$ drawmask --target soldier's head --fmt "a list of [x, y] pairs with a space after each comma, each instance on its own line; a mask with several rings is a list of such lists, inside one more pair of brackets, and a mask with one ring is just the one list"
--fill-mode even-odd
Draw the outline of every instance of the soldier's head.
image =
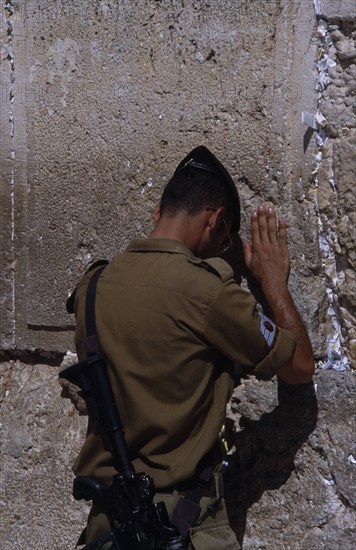
[[228, 222], [232, 233], [238, 232], [240, 227], [240, 204], [237, 189], [229, 173], [216, 157], [205, 146], [199, 146], [191, 151], [178, 165], [173, 176], [163, 191], [160, 206], [161, 216], [165, 213], [172, 216], [184, 211], [187, 215], [193, 216], [208, 208], [224, 207], [225, 211], [224, 218]]
[[[231, 233], [237, 233], [240, 227], [240, 206], [238, 194], [233, 180], [225, 168], [211, 152], [205, 146], [199, 146], [192, 151], [180, 162], [173, 175], [163, 192], [160, 204], [158, 219], [163, 217], [173, 222], [178, 219], [183, 219], [185, 224], [191, 224], [198, 232], [202, 231], [200, 246], [194, 251], [205, 257], [219, 253], [226, 245], [231, 243]], [[203, 233], [206, 227], [208, 231]], [[198, 233], [196, 239], [200, 239]]]

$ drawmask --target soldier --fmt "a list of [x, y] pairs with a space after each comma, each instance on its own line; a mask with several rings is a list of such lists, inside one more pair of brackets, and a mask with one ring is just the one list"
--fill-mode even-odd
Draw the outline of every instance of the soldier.
[[[283, 382], [291, 384], [309, 382], [314, 372], [313, 354], [308, 336], [288, 290], [289, 263], [286, 222], [276, 218], [275, 210], [262, 205], [251, 214], [252, 243], [246, 241], [244, 248], [246, 265], [260, 285], [271, 314], [269, 319], [258, 307], [253, 296], [238, 285], [228, 264], [217, 256], [233, 242], [231, 236], [240, 228], [240, 203], [234, 182], [227, 171], [207, 148], [199, 146], [181, 162], [164, 190], [160, 204], [155, 213], [155, 228], [148, 239], [134, 241], [106, 267], [99, 280], [96, 298], [97, 330], [101, 347], [108, 360], [110, 377], [135, 469], [152, 475], [158, 492], [157, 499], [165, 501], [175, 523], [189, 534], [190, 549], [239, 549], [238, 542], [228, 523], [221, 490], [220, 475], [216, 473], [210, 486], [198, 499], [203, 513], [201, 520], [183, 523], [176, 506], [179, 496], [196, 494], [196, 486], [202, 464], [212, 466], [217, 473], [221, 457], [217, 447], [218, 434], [224, 422], [226, 405], [233, 392], [235, 366], [262, 379], [269, 379], [276, 374]], [[89, 418], [87, 438], [74, 466], [74, 474], [94, 477], [109, 485], [115, 473], [109, 451], [104, 445], [94, 420]], [[85, 295], [92, 271], [83, 277], [76, 291], [76, 346], [80, 360], [85, 359]], [[84, 542], [89, 543], [112, 529], [104, 509], [94, 503], [89, 516]], [[218, 499], [219, 505], [213, 514], [206, 513], [208, 504]]]

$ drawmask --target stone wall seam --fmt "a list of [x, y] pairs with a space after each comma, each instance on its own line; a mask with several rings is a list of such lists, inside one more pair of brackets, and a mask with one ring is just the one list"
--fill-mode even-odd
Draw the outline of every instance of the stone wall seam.
[[[318, 152], [316, 156], [316, 166], [313, 172], [315, 209], [318, 220], [319, 232], [319, 244], [321, 253], [323, 276], [328, 304], [327, 315], [331, 322], [333, 333], [327, 336], [326, 347], [326, 360], [318, 362], [321, 369], [331, 369], [342, 371], [350, 369], [350, 362], [346, 351], [347, 343], [341, 317], [339, 299], [339, 288], [345, 276], [344, 270], [338, 269], [336, 255], [340, 248], [338, 240], [337, 220], [323, 215], [319, 206], [319, 177], [322, 166], [326, 164], [325, 148], [332, 146], [328, 129], [328, 121], [323, 112], [324, 91], [332, 82], [328, 70], [337, 66], [337, 62], [333, 59], [334, 41], [330, 33], [339, 27], [331, 24], [323, 14], [321, 0], [313, 0], [317, 21], [318, 45], [317, 66], [318, 75], [316, 81], [317, 103], [317, 111], [315, 117], [315, 126], [317, 130], [316, 141], [318, 148]], [[333, 164], [331, 161], [328, 166], [327, 181], [331, 191], [329, 195], [331, 202], [339, 201], [338, 183], [335, 177]]]
[[[10, 238], [8, 258], [2, 263], [2, 267], [6, 266], [6, 271], [3, 275], [9, 283], [9, 300], [11, 309], [9, 313], [2, 313], [1, 318], [1, 330], [4, 325], [10, 324], [10, 342], [14, 347], [16, 336], [15, 301], [15, 271], [14, 267], [15, 261], [15, 173], [14, 164], [16, 156], [15, 149], [15, 119], [14, 110], [15, 88], [15, 61], [13, 44], [14, 30], [12, 19], [15, 12], [15, 8], [12, 2], [7, 2], [3, 4], [3, 18], [6, 30], [6, 35], [2, 41], [1, 54], [1, 59], [8, 62], [10, 71], [9, 78], [9, 84], [5, 84], [1, 91], [1, 101], [4, 97], [6, 93], [5, 106], [9, 100], [9, 109], [7, 113], [9, 126], [9, 137], [11, 146], [10, 159], [5, 158], [6, 166], [3, 172], [6, 190], [9, 192], [10, 212]], [[3, 247], [5, 244], [1, 242], [1, 254], [4, 253]]]

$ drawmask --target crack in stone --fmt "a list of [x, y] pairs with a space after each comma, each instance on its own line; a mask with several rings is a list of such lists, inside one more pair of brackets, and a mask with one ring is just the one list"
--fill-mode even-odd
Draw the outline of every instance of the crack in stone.
[[60, 366], [66, 354], [58, 352], [35, 351], [31, 351], [27, 349], [17, 349], [15, 350], [0, 350], [0, 362], [4, 363], [20, 361], [27, 365], [33, 365], [42, 364], [52, 366]]
[[[350, 365], [343, 348], [345, 343], [342, 331], [341, 317], [338, 296], [338, 277], [336, 251], [338, 240], [335, 224], [330, 220], [323, 220], [318, 203], [317, 194], [315, 191], [315, 207], [319, 228], [319, 246], [321, 251], [323, 275], [328, 305], [327, 315], [331, 320], [334, 333], [327, 337], [327, 359], [318, 366], [325, 369], [333, 369], [339, 371], [350, 370]], [[317, 81], [317, 113], [316, 118], [318, 131], [316, 139], [319, 151], [316, 160], [316, 167], [313, 171], [315, 190], [317, 190], [319, 182], [319, 170], [323, 160], [323, 146], [330, 139], [326, 131], [327, 121], [320, 111], [323, 100], [323, 92], [330, 83], [328, 72], [329, 66], [334, 66], [335, 62], [329, 58], [329, 50], [333, 43], [327, 20], [320, 14], [320, 0], [314, 0], [318, 29], [319, 42], [317, 66], [319, 75]], [[339, 194], [332, 169], [329, 175], [329, 183], [336, 197]]]
[[[10, 206], [11, 218], [10, 243], [12, 258], [12, 265], [14, 265], [15, 257], [15, 179], [14, 162], [16, 157], [15, 146], [15, 120], [14, 111], [15, 89], [15, 65], [13, 45], [14, 29], [12, 19], [15, 12], [15, 8], [11, 2], [7, 2], [3, 5], [4, 13], [4, 17], [7, 27], [7, 34], [4, 46], [4, 50], [6, 54], [6, 59], [10, 64], [10, 85], [8, 90], [10, 105], [8, 117], [10, 133], [11, 151], [11, 168], [9, 176]], [[11, 333], [13, 346], [15, 343], [16, 325], [15, 314], [15, 274], [14, 269], [9, 269], [9, 273], [11, 277], [11, 292], [12, 308], [11, 312], [12, 316], [12, 324]]]

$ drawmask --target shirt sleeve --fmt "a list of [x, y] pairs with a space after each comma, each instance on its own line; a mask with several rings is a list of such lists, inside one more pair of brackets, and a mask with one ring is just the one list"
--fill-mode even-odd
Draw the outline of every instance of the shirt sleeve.
[[295, 349], [295, 340], [293, 335], [288, 331], [278, 327], [258, 309], [258, 305], [252, 295], [244, 290], [234, 281], [230, 280], [223, 285], [222, 289], [211, 305], [206, 318], [205, 335], [209, 342], [227, 357], [252, 374], [261, 379], [270, 379], [277, 373], [279, 368], [286, 364], [292, 357]]

